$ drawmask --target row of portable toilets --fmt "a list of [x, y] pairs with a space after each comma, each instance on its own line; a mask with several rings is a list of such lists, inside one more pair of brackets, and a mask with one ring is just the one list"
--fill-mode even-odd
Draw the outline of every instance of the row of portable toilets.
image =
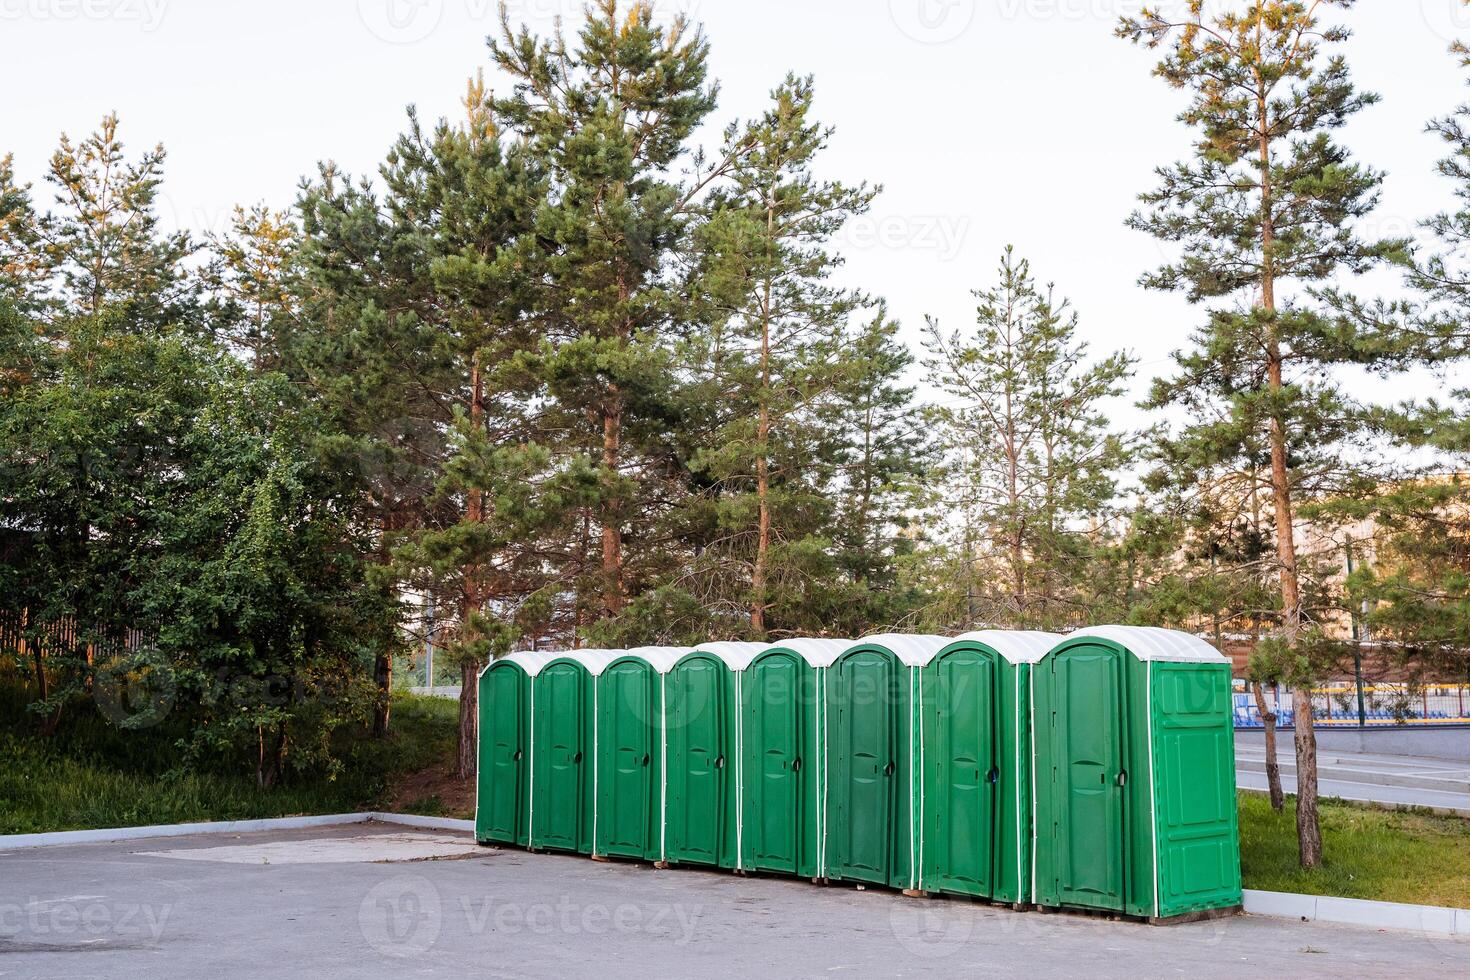
[[480, 731], [476, 834], [481, 843], [841, 881], [1051, 908], [1100, 910], [1161, 920], [1238, 908], [1241, 900], [1229, 662], [1209, 644], [1187, 633], [1151, 628], [1098, 627], [1063, 636], [1037, 632], [983, 631], [956, 637], [888, 634], [858, 640], [796, 639], [770, 644], [718, 642], [695, 648], [518, 652], [494, 661], [479, 675]]

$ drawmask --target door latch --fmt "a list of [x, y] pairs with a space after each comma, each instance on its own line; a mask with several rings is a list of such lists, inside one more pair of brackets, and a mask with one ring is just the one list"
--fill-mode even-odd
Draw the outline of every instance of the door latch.
[[802, 767], [802, 760], [800, 757], [796, 757], [792, 763], [792, 772], [800, 772]]
[[648, 766], [651, 760], [651, 755], [646, 752], [642, 759], [642, 764], [645, 768]]
[[523, 750], [515, 750], [513, 757], [513, 761], [521, 761], [523, 757]]
[[1122, 770], [1118, 774], [1115, 781], [1117, 786], [1121, 787], [1125, 787], [1127, 783], [1127, 774], [1126, 770]]
[[572, 760], [574, 764], [580, 764], [583, 759], [583, 751], [578, 751], [574, 756]]
[[1000, 776], [1000, 772], [998, 768], [993, 766], [987, 775], [988, 781], [993, 785], [998, 783]]
[[725, 759], [723, 755], [718, 757], [715, 761], [714, 766], [715, 769], [723, 769], [725, 763]]
[[891, 760], [884, 768], [883, 773], [885, 777], [891, 777], [895, 771], [895, 763]]

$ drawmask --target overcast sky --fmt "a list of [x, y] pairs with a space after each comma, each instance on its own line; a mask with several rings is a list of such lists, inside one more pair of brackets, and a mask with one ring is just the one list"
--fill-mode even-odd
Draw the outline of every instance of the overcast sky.
[[[1163, 254], [1151, 239], [1122, 226], [1137, 194], [1152, 185], [1152, 168], [1187, 154], [1188, 135], [1173, 119], [1182, 97], [1149, 74], [1156, 56], [1112, 37], [1117, 17], [1137, 10], [1142, 0], [658, 0], [659, 11], [684, 11], [705, 26], [722, 95], [708, 143], [728, 119], [756, 114], [788, 69], [816, 76], [819, 118], [836, 127], [825, 173], [885, 186], [870, 217], [844, 234], [845, 278], [887, 298], [915, 348], [925, 313], [955, 327], [971, 319], [970, 289], [990, 282], [1001, 247], [1010, 242], [1081, 311], [1083, 335], [1098, 352], [1127, 347], [1141, 359], [1139, 392], [1200, 317], [1177, 297], [1143, 292], [1135, 280]], [[0, 153], [14, 152], [19, 177], [38, 182], [60, 132], [83, 136], [106, 111], [118, 111], [131, 152], [161, 141], [169, 152], [163, 211], [170, 220], [199, 231], [222, 228], [235, 203], [290, 204], [298, 179], [328, 157], [350, 172], [371, 171], [400, 128], [409, 102], [427, 118], [456, 113], [466, 77], [487, 64], [484, 37], [497, 29], [495, 0], [0, 0]], [[1374, 232], [1409, 235], [1418, 219], [1451, 204], [1450, 187], [1432, 171], [1443, 148], [1422, 130], [1426, 119], [1449, 112], [1465, 95], [1460, 69], [1445, 51], [1452, 37], [1470, 37], [1470, 16], [1460, 0], [1362, 0], [1346, 19], [1356, 34], [1345, 49], [1359, 84], [1384, 96], [1345, 133], [1361, 160], [1389, 172]], [[582, 14], [577, 0], [511, 0], [511, 18], [548, 31], [557, 15], [574, 24]], [[1138, 422], [1140, 415], [1123, 405], [1119, 421]]]

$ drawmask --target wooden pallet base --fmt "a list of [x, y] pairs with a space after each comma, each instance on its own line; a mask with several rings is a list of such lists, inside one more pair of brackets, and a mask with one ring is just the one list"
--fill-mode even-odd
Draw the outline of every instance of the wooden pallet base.
[[1243, 911], [1241, 906], [1231, 906], [1231, 907], [1203, 910], [1167, 917], [1149, 917], [1145, 920], [1151, 925], [1168, 925], [1181, 924], [1225, 918], [1239, 914]]
[[1071, 915], [1114, 921], [1129, 921], [1158, 926], [1168, 926], [1230, 917], [1239, 914], [1242, 910], [1241, 906], [1201, 910], [1172, 916], [1162, 917], [1129, 914], [1114, 910], [1065, 907], [1061, 908], [1037, 905], [1030, 907], [1035, 911], [1042, 914], [1065, 913]]
[[926, 898], [930, 897], [928, 892], [918, 889], [903, 889], [902, 893], [904, 896], [916, 898]]

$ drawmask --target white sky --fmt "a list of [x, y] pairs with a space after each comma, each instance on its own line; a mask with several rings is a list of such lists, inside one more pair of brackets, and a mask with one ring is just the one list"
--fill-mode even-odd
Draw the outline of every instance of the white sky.
[[[850, 281], [887, 298], [915, 347], [926, 312], [955, 327], [971, 318], [970, 288], [990, 282], [999, 251], [1009, 241], [1075, 302], [1095, 352], [1130, 347], [1144, 361], [1135, 388], [1140, 393], [1200, 316], [1176, 296], [1146, 293], [1134, 283], [1162, 254], [1152, 239], [1122, 227], [1137, 193], [1153, 185], [1151, 169], [1187, 153], [1187, 133], [1172, 120], [1182, 98], [1149, 74], [1156, 56], [1111, 36], [1118, 14], [1135, 12], [1143, 0], [658, 0], [659, 10], [685, 10], [705, 25], [723, 94], [707, 142], [713, 145], [725, 120], [755, 114], [788, 69], [816, 75], [819, 118], [838, 129], [824, 166], [829, 175], [885, 185], [870, 219], [844, 236]], [[494, 0], [0, 0], [0, 153], [13, 150], [20, 178], [38, 181], [60, 131], [82, 136], [109, 110], [118, 111], [131, 152], [162, 140], [169, 151], [164, 209], [178, 223], [200, 231], [223, 227], [235, 203], [290, 204], [299, 178], [329, 157], [354, 174], [373, 170], [402, 124], [405, 104], [416, 103], [426, 119], [456, 113], [466, 77], [487, 64], [484, 36], [496, 30]], [[1444, 52], [1451, 38], [1470, 35], [1470, 14], [1459, 0], [1363, 0], [1346, 18], [1355, 34], [1346, 51], [1359, 85], [1381, 92], [1384, 101], [1355, 120], [1345, 136], [1362, 160], [1389, 173], [1374, 231], [1410, 234], [1419, 218], [1450, 205], [1450, 188], [1431, 168], [1444, 151], [1422, 126], [1467, 97], [1456, 62]], [[512, 0], [512, 18], [548, 30], [554, 17], [580, 18], [579, 0]], [[1119, 405], [1118, 421], [1136, 424], [1141, 414]], [[1387, 394], [1425, 394], [1399, 382]]]

